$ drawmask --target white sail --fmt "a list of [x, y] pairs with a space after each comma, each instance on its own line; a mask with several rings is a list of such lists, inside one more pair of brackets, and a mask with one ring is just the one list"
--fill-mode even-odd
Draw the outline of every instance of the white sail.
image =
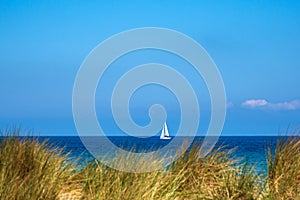
[[164, 127], [165, 130], [164, 135], [165, 137], [169, 137], [169, 134], [168, 129], [166, 124], [165, 122]]
[[169, 135], [168, 129], [166, 124], [165, 122], [160, 136], [160, 139], [171, 139], [171, 137]]

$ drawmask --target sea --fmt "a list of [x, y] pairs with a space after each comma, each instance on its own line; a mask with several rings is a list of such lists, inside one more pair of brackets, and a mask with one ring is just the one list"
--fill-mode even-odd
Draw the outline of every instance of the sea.
[[[262, 173], [267, 173], [267, 160], [268, 148], [271, 148], [271, 151], [274, 151], [275, 146], [278, 139], [284, 139], [287, 137], [263, 136], [221, 136], [216, 144], [214, 148], [217, 148], [221, 146], [225, 150], [234, 149], [230, 156], [237, 159], [242, 163], [246, 163], [249, 165], [253, 165], [256, 172], [261, 174]], [[39, 137], [39, 140], [43, 141], [46, 140], [50, 144], [59, 148], [62, 148], [64, 153], [68, 153], [69, 159], [80, 163], [80, 162], [84, 163], [93, 162], [95, 159], [89, 152], [85, 147], [80, 138], [76, 136], [54, 136], [50, 137]], [[117, 146], [122, 148], [128, 151], [132, 150], [133, 148], [137, 151], [152, 151], [161, 148], [171, 142], [167, 140], [160, 140], [159, 137], [152, 137], [145, 139], [137, 138], [133, 137], [119, 136], [108, 137], [108, 139]], [[195, 137], [193, 142], [195, 146], [202, 143], [200, 142], [203, 141], [203, 137]]]

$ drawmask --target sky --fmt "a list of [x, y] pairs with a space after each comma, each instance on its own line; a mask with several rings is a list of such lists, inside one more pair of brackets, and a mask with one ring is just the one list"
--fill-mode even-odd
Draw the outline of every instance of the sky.
[[[34, 1], [2, 0], [0, 4], [0, 128], [4, 129], [10, 126], [19, 126], [43, 135], [77, 135], [72, 116], [72, 91], [77, 72], [87, 55], [101, 42], [113, 35], [133, 28], [152, 27], [160, 27], [176, 30], [194, 39], [205, 48], [218, 67], [223, 79], [227, 97], [227, 115], [222, 135], [277, 135], [280, 131], [284, 132], [288, 127], [296, 128], [300, 123], [300, 56], [300, 1], [171, 1]], [[167, 63], [177, 69], [187, 64], [178, 58], [163, 52], [149, 50], [134, 53], [116, 61], [98, 86], [96, 98], [99, 123], [114, 135], [117, 129], [112, 119], [108, 104], [113, 84], [125, 71], [138, 64], [149, 62]], [[171, 132], [176, 130], [180, 116], [178, 104], [173, 94], [156, 86], [150, 86], [137, 91], [132, 98], [131, 105], [132, 118], [142, 126], [148, 123], [147, 112], [150, 105], [161, 101], [169, 113], [168, 120], [172, 121], [170, 127]], [[181, 71], [195, 86], [200, 103], [202, 124], [200, 124], [199, 132], [204, 132], [210, 120], [210, 107], [209, 96], [201, 77], [194, 76], [193, 69], [186, 69]], [[99, 99], [104, 99], [104, 106]]]

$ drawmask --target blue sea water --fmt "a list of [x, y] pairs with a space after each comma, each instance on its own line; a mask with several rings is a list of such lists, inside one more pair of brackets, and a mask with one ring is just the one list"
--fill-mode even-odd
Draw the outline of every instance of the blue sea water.
[[[270, 136], [224, 136], [219, 138], [215, 148], [222, 146], [226, 149], [230, 149], [235, 148], [235, 151], [233, 151], [232, 156], [236, 158], [242, 159], [241, 162], [245, 162], [255, 165], [255, 170], [259, 173], [266, 173], [267, 169], [266, 159], [268, 146], [274, 149], [278, 137]], [[79, 159], [79, 161], [83, 162], [83, 160], [94, 160], [93, 156], [88, 152], [79, 137], [73, 136], [74, 137], [65, 136], [63, 137], [40, 137], [40, 140], [45, 140], [55, 146], [60, 148], [64, 148], [64, 152], [70, 152], [69, 157], [74, 160]], [[145, 139], [132, 137], [118, 137], [108, 137], [114, 144], [126, 150], [130, 150], [134, 147], [136, 151], [148, 151], [158, 149], [162, 147], [170, 142], [169, 140], [160, 140], [159, 137], [153, 137]], [[197, 137], [193, 140], [195, 144], [199, 144], [204, 137]]]

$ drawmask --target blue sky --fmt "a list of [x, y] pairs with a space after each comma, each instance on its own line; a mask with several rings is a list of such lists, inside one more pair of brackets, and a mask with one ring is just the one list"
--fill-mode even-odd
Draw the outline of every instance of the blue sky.
[[[10, 125], [19, 125], [26, 128], [31, 128], [45, 135], [77, 135], [72, 117], [72, 90], [76, 74], [83, 60], [94, 47], [110, 36], [129, 29], [143, 27], [162, 27], [177, 30], [193, 38], [205, 48], [218, 66], [224, 81], [228, 102], [227, 118], [222, 135], [277, 135], [278, 130], [284, 130], [289, 126], [295, 127], [300, 124], [300, 57], [300, 1], [142, 1], [29, 1], [3, 0], [0, 4], [0, 127], [4, 128]], [[181, 62], [175, 58], [149, 51], [118, 61], [128, 67], [146, 61], [168, 62], [175, 65]], [[154, 96], [146, 101], [142, 97], [147, 91], [140, 91], [133, 99], [132, 117], [143, 124], [142, 116], [146, 114], [147, 106], [160, 100]], [[203, 131], [209, 118], [209, 99], [201, 82], [201, 77], [190, 77], [199, 88], [198, 96], [202, 96], [201, 114], [204, 124], [198, 131]], [[158, 93], [162, 93], [169, 103], [166, 107], [174, 121], [179, 120], [176, 99], [170, 94], [157, 88], [149, 89]], [[108, 128], [112, 127], [109, 114], [98, 116]], [[111, 68], [110, 77], [122, 73], [117, 68]], [[103, 97], [106, 93], [97, 93], [97, 98]], [[186, 71], [186, 76], [193, 74]], [[104, 86], [108, 90], [111, 86]], [[136, 106], [140, 112], [135, 111]], [[176, 124], [171, 130], [176, 128]]]

